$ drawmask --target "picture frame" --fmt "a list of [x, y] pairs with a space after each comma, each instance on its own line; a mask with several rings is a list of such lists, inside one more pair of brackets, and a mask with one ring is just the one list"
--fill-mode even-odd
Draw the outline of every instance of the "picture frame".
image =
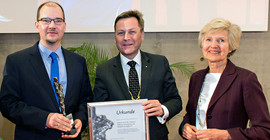
[[149, 140], [149, 121], [143, 109], [142, 102], [147, 101], [147, 99], [142, 99], [138, 100], [129, 100], [115, 101], [95, 102], [87, 104], [88, 111], [90, 140], [127, 140]]

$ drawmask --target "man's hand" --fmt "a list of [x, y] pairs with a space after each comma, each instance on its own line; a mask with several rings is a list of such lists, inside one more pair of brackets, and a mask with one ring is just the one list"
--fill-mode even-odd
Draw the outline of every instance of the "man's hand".
[[81, 132], [82, 124], [81, 120], [77, 119], [74, 121], [75, 125], [75, 129], [78, 131], [73, 135], [64, 135], [64, 133], [62, 134], [62, 138], [68, 139], [69, 138], [76, 138], [79, 134]]
[[65, 132], [70, 131], [72, 127], [71, 122], [68, 118], [64, 117], [62, 114], [56, 113], [50, 113], [47, 118], [46, 125], [49, 128], [53, 129], [57, 129]]
[[163, 115], [164, 113], [160, 103], [158, 100], [149, 100], [144, 102], [141, 104], [145, 107], [143, 109], [148, 117], [154, 116], [158, 116], [158, 117]]

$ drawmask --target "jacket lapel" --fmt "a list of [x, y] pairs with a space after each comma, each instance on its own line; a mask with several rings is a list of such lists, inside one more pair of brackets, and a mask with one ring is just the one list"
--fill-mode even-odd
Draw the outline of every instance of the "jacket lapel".
[[45, 91], [47, 91], [53, 103], [57, 110], [59, 110], [55, 95], [51, 84], [49, 77], [44, 64], [39, 51], [38, 46], [38, 41], [32, 48], [31, 53], [30, 51], [30, 56], [31, 56], [29, 60], [32, 65], [32, 67], [36, 73], [36, 74], [40, 81], [40, 86], [41, 84]]
[[66, 69], [67, 77], [67, 88], [65, 96], [65, 102], [68, 102], [70, 96], [71, 97], [73, 96], [69, 94], [71, 94], [71, 89], [73, 84], [73, 80], [70, 79], [74, 79], [73, 76], [77, 76], [73, 74], [77, 73], [74, 71], [76, 71], [76, 67], [72, 64], [74, 64], [73, 61], [73, 60], [68, 53], [69, 53], [68, 51], [62, 48], [63, 55], [65, 60]]
[[129, 95], [129, 90], [125, 79], [122, 67], [120, 58], [120, 54], [119, 54], [115, 57], [114, 61], [115, 60], [113, 63], [113, 69], [112, 67], [113, 74], [115, 77], [115, 78], [119, 85], [119, 87], [121, 87], [122, 92], [119, 92], [120, 95], [120, 93], [124, 93], [123, 97], [124, 95], [125, 99], [130, 100], [131, 98], [130, 93]]
[[191, 99], [195, 102], [191, 104], [195, 105], [193, 107], [195, 110], [194, 110], [196, 113], [196, 108], [197, 108], [198, 101], [200, 94], [201, 90], [204, 80], [205, 77], [209, 70], [209, 67], [207, 67], [207, 68], [203, 70], [199, 73], [197, 73], [197, 75], [192, 79], [198, 81], [198, 83], [196, 82], [194, 82], [198, 84], [194, 84], [192, 85], [196, 87], [192, 87], [193, 89], [189, 89], [189, 90], [193, 90], [194, 89], [194, 92], [196, 94], [190, 95], [193, 96], [188, 98]]
[[151, 80], [149, 80], [151, 74], [151, 70], [152, 66], [151, 67], [150, 59], [146, 56], [144, 52], [141, 51], [141, 59], [142, 63], [141, 70], [142, 68], [141, 73], [141, 99], [147, 98], [146, 97], [146, 93], [148, 85], [149, 83], [147, 82]]
[[[217, 86], [212, 97], [208, 107], [208, 109], [212, 107], [219, 99], [222, 95], [224, 95], [227, 90], [233, 82], [237, 75], [235, 73], [235, 66], [229, 59], [226, 67], [220, 78], [220, 81], [219, 81]], [[229, 94], [228, 92], [227, 94]]]

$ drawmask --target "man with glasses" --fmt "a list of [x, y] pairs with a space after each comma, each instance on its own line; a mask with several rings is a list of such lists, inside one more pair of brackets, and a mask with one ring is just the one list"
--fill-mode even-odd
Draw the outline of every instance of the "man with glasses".
[[[50, 139], [73, 138], [80, 139], [79, 133], [87, 126], [87, 112], [86, 103], [91, 102], [93, 97], [90, 84], [85, 60], [84, 58], [61, 47], [61, 41], [66, 29], [66, 23], [63, 9], [58, 3], [52, 2], [45, 2], [38, 8], [37, 15], [37, 21], [35, 22], [35, 26], [40, 36], [40, 40], [34, 46], [12, 54], [7, 57], [5, 67], [3, 74], [4, 74], [0, 95], [0, 110], [3, 116], [16, 124], [15, 135], [15, 139], [36, 139], [40, 140], [45, 139]], [[65, 108], [63, 109], [59, 105], [59, 100], [54, 88], [52, 79], [55, 74], [58, 79], [58, 81], [63, 87], [64, 100]], [[69, 135], [65, 133], [72, 129], [71, 121], [62, 115], [64, 109], [66, 114], [72, 114], [75, 125], [76, 133]]]

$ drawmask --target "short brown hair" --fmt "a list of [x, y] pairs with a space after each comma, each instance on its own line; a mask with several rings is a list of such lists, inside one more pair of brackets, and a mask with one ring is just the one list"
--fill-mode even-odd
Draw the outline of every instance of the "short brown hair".
[[52, 6], [50, 7], [59, 6], [61, 8], [63, 15], [63, 19], [65, 22], [65, 16], [64, 11], [62, 7], [59, 3], [51, 1], [48, 1], [43, 3], [38, 7], [37, 14], [37, 22], [39, 20], [40, 16], [40, 11], [42, 7], [46, 5], [47, 6]]
[[124, 12], [117, 16], [117, 18], [115, 20], [114, 26], [114, 30], [116, 30], [116, 26], [117, 22], [121, 19], [133, 17], [135, 17], [138, 21], [139, 26], [141, 30], [141, 32], [144, 31], [144, 19], [141, 17], [143, 17], [142, 13], [137, 10], [130, 10], [125, 12]]

